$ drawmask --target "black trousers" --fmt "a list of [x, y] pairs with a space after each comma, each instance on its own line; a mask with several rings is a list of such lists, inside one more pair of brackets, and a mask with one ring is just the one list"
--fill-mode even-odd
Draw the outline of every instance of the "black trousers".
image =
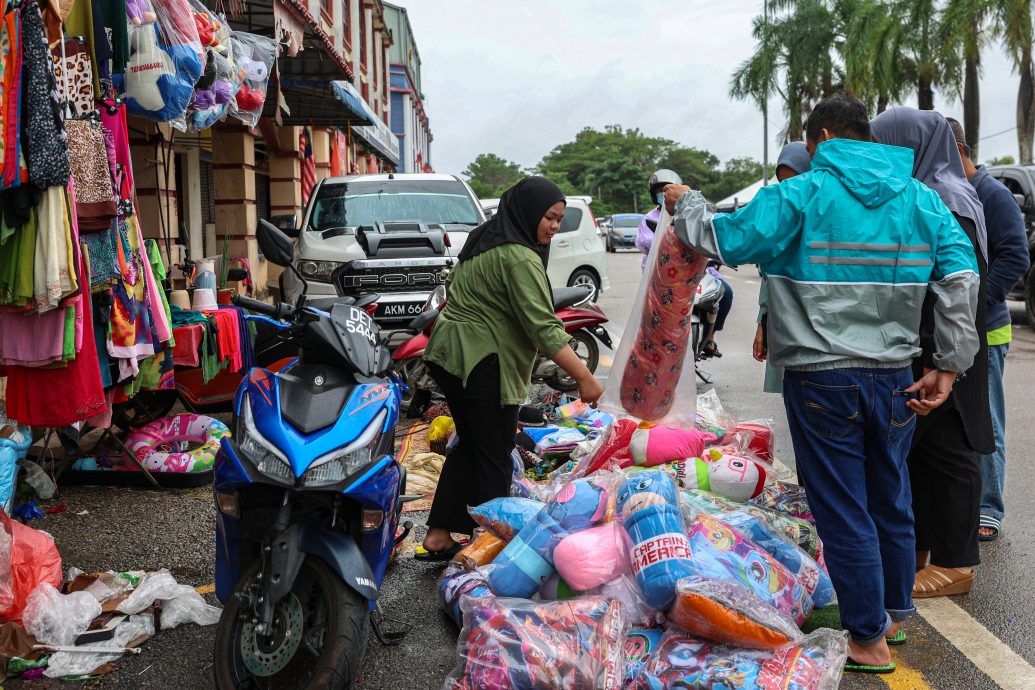
[[456, 427], [459, 440], [445, 461], [427, 522], [428, 527], [441, 528], [458, 533], [471, 534], [476, 525], [467, 511], [467, 506], [476, 506], [491, 499], [509, 495], [514, 466], [511, 454], [514, 448], [519, 406], [515, 405], [500, 406], [500, 378], [498, 356], [491, 355], [478, 364], [472, 371], [464, 388], [462, 380], [433, 363], [428, 363], [429, 372], [444, 394]]
[[930, 563], [942, 567], [967, 567], [979, 564], [978, 532], [982, 483], [978, 453], [971, 449], [957, 410], [950, 410], [933, 420], [920, 419], [914, 436], [912, 449], [908, 460], [913, 501], [917, 550], [930, 551]]

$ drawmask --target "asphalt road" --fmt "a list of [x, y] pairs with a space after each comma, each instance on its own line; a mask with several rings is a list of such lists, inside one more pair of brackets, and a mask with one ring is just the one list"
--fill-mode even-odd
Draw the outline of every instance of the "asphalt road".
[[[1035, 333], [1023, 323], [1023, 308], [1015, 304], [1015, 338], [1008, 362], [1008, 514], [1003, 539], [982, 547], [983, 564], [973, 593], [925, 610], [906, 625], [910, 640], [897, 655], [901, 669], [890, 677], [847, 677], [840, 687], [850, 690], [877, 688], [907, 689], [984, 690], [998, 687], [1035, 690], [1035, 596], [1032, 589], [1035, 543], [1035, 505], [1029, 497], [1034, 473], [1029, 449], [1035, 446], [1035, 391], [1029, 382], [1035, 380]], [[207, 489], [175, 492], [65, 487], [59, 499], [69, 510], [32, 523], [54, 535], [66, 565], [88, 570], [169, 568], [180, 581], [201, 587], [213, 581], [214, 512]], [[434, 584], [439, 570], [403, 557], [388, 571], [381, 602], [388, 616], [412, 624], [413, 630], [400, 647], [386, 647], [370, 642], [357, 687], [371, 689], [438, 689], [454, 663], [457, 629], [437, 607]], [[777, 423], [777, 454], [787, 465], [794, 465], [780, 397], [761, 393], [762, 366], [750, 358], [759, 277], [752, 267], [735, 272], [724, 269], [735, 290], [734, 309], [718, 342], [725, 357], [706, 363], [724, 407], [738, 419], [773, 418]], [[212, 688], [212, 647], [215, 628], [184, 627], [162, 632], [146, 644], [141, 655], [119, 661], [115, 673], [88, 684], [91, 688], [173, 688], [185, 690]], [[638, 253], [608, 255], [612, 288], [600, 300], [616, 335], [622, 334], [641, 278]], [[55, 681], [7, 682], [9, 688], [58, 687]], [[606, 377], [610, 363], [606, 352], [600, 374]], [[407, 516], [419, 524], [425, 516], [419, 513]]]

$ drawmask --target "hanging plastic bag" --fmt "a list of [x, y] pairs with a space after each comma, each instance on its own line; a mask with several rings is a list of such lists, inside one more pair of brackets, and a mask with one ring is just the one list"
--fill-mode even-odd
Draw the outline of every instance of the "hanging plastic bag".
[[187, 115], [188, 129], [199, 130], [210, 127], [225, 116], [241, 85], [234, 49], [230, 39], [232, 33], [225, 18], [209, 9], [196, 0], [189, 0], [202, 47], [206, 52], [206, 64], [204, 72], [196, 84]]
[[234, 31], [230, 37], [236, 62], [238, 80], [241, 85], [229, 107], [228, 113], [252, 127], [257, 126], [266, 99], [269, 80], [277, 54], [277, 44], [273, 39], [248, 33]]
[[116, 89], [123, 93], [128, 113], [159, 122], [169, 122], [181, 129], [185, 128], [184, 116], [193, 95], [195, 84], [201, 76], [205, 65], [204, 55], [191, 9], [185, 0], [130, 0], [126, 5], [129, 24], [130, 59], [124, 76], [116, 75], [114, 79]]
[[23, 627], [42, 644], [57, 646], [66, 646], [73, 645], [77, 637], [88, 629], [93, 619], [101, 615], [101, 605], [93, 595], [84, 591], [63, 594], [48, 583], [43, 583], [32, 592], [27, 601], [23, 614]]
[[692, 307], [698, 284], [705, 273], [707, 258], [682, 243], [676, 236], [670, 215], [662, 209], [644, 275], [612, 368], [608, 385], [599, 408], [617, 415], [630, 415], [639, 419], [686, 428], [693, 426], [696, 415], [696, 375], [690, 341], [692, 326]]
[[752, 690], [760, 688], [779, 688], [783, 690], [837, 690], [848, 654], [846, 633], [823, 629], [806, 636], [801, 643], [772, 650], [748, 650], [707, 642], [671, 628], [665, 634], [654, 652], [646, 661], [628, 690], [674, 690], [688, 688], [712, 688], [726, 690]]
[[12, 509], [18, 471], [18, 461], [24, 457], [32, 441], [31, 432], [27, 427], [20, 427], [10, 426], [0, 423], [0, 431], [7, 429], [11, 430], [4, 435], [0, 435], [0, 508], [9, 514]]
[[60, 587], [62, 583], [62, 570], [60, 554], [50, 535], [12, 520], [0, 509], [0, 624], [10, 621], [19, 622], [28, 597], [40, 584], [47, 584], [53, 587]]
[[462, 602], [463, 627], [457, 649], [459, 663], [443, 686], [447, 690], [567, 690], [575, 688], [592, 688], [596, 690], [620, 690], [623, 682], [624, 645], [628, 624], [621, 605], [613, 600], [598, 596], [587, 596], [559, 602], [537, 602], [520, 599], [497, 599], [493, 597], [465, 597]]

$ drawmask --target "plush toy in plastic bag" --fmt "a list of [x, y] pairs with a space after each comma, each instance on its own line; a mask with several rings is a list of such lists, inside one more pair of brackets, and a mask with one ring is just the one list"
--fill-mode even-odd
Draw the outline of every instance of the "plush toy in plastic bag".
[[623, 683], [624, 645], [628, 624], [621, 605], [613, 600], [598, 596], [587, 596], [560, 602], [537, 602], [520, 599], [462, 598], [463, 626], [458, 645], [458, 665], [444, 684], [445, 690], [620, 690]]
[[192, 130], [201, 130], [210, 127], [225, 116], [240, 86], [237, 71], [234, 64], [232, 54], [225, 55], [210, 48], [205, 73], [196, 85], [187, 122]]
[[231, 43], [234, 47], [233, 53], [237, 61], [238, 79], [241, 85], [229, 109], [229, 114], [254, 127], [258, 124], [266, 98], [269, 79], [272, 72], [277, 53], [277, 44], [273, 39], [248, 33], [234, 31], [231, 36]]
[[10, 519], [4, 511], [0, 510], [0, 624], [10, 621], [19, 622], [29, 596], [38, 585], [45, 583], [59, 588], [62, 583], [61, 557], [55, 544], [49, 535]]
[[624, 481], [619, 492], [616, 507], [624, 528], [631, 542], [631, 564], [642, 594], [648, 605], [657, 610], [666, 610], [673, 600], [677, 580], [696, 574], [680, 511], [677, 502], [676, 487], [671, 477], [662, 471], [651, 469], [636, 472]]
[[766, 419], [739, 423], [735, 428], [734, 432], [748, 432], [752, 435], [748, 446], [762, 461], [772, 463], [775, 459], [775, 440], [772, 419]]
[[815, 520], [809, 507], [807, 496], [804, 487], [788, 482], [775, 482], [765, 487], [759, 495], [753, 498], [751, 502], [759, 506], [805, 520], [815, 525]]
[[492, 562], [506, 546], [506, 542], [487, 530], [477, 528], [469, 543], [453, 558], [469, 569], [486, 565]]
[[695, 471], [687, 476], [683, 484], [686, 488], [708, 491], [722, 497], [737, 501], [745, 502], [762, 493], [765, 487], [767, 471], [765, 466], [746, 457], [725, 452], [717, 448], [710, 448], [705, 451], [695, 464]]
[[702, 513], [694, 518], [688, 533], [696, 574], [706, 578], [737, 583], [780, 612], [792, 618], [797, 625], [801, 625], [812, 610], [813, 604], [811, 598], [786, 567], [781, 564], [740, 532], [718, 519]]
[[837, 690], [847, 655], [847, 638], [845, 633], [822, 629], [807, 636], [801, 643], [770, 650], [748, 650], [711, 643], [673, 629], [666, 632], [653, 654], [647, 659], [633, 683], [627, 687], [631, 690], [687, 690], [691, 689], [728, 690]]
[[480, 526], [492, 532], [502, 539], [510, 541], [545, 505], [541, 502], [530, 498], [510, 497], [502, 497], [490, 500], [476, 507], [469, 507], [468, 511], [475, 522]]
[[650, 656], [659, 645], [665, 631], [660, 628], [632, 628], [627, 634], [624, 647], [625, 653], [625, 683], [630, 683], [635, 679]]
[[584, 591], [593, 589], [622, 575], [629, 568], [629, 559], [621, 526], [616, 522], [611, 522], [570, 534], [560, 541], [554, 552], [554, 562], [558, 573], [575, 591]]
[[544, 508], [512, 539], [487, 569], [489, 583], [494, 593], [500, 596], [528, 598], [540, 589], [555, 571], [553, 564], [553, 552], [557, 545], [568, 533]]
[[696, 382], [692, 351], [689, 346], [692, 306], [697, 287], [705, 271], [706, 259], [676, 238], [670, 215], [663, 209], [635, 305], [631, 313], [612, 368], [611, 382], [601, 400], [601, 409], [618, 415], [625, 414], [644, 420], [676, 426], [691, 426], [695, 420]]
[[116, 89], [124, 94], [128, 113], [159, 122], [182, 123], [193, 94], [195, 84], [203, 73], [204, 55], [191, 9], [185, 0], [135, 0], [126, 4], [129, 23], [130, 58], [124, 77], [117, 75], [113, 79]]
[[[9, 514], [13, 506], [13, 500], [18, 472], [18, 460], [24, 458], [32, 442], [31, 430], [27, 427], [6, 426], [0, 422], [0, 429], [8, 428], [13, 430], [6, 435], [0, 437], [0, 508]], [[2, 418], [2, 408], [0, 408], [0, 418]]]
[[606, 516], [610, 494], [610, 486], [613, 482], [613, 477], [605, 474], [576, 480], [565, 484], [554, 494], [546, 508], [550, 515], [567, 531], [576, 531], [586, 529], [601, 522]]
[[759, 649], [773, 649], [798, 640], [802, 635], [795, 622], [747, 590], [743, 585], [732, 582], [694, 577], [677, 582], [675, 602], [668, 613], [668, 619], [690, 634], [720, 643]]
[[632, 434], [629, 445], [633, 463], [640, 466], [649, 467], [673, 461], [702, 456], [706, 444], [714, 442], [718, 439], [715, 434], [700, 431], [695, 428], [685, 429], [677, 429], [659, 425], [645, 428], [638, 428]]
[[461, 598], [465, 596], [478, 597], [493, 596], [482, 572], [465, 568], [463, 564], [453, 561], [448, 564], [439, 579], [437, 589], [440, 603], [445, 611], [458, 626], [462, 626]]

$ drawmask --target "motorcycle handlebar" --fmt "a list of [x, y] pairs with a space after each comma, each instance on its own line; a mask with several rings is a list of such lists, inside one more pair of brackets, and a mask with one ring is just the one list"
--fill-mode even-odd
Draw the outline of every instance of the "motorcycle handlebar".
[[292, 306], [284, 303], [274, 305], [245, 297], [236, 295], [231, 298], [232, 304], [241, 308], [277, 319], [289, 319], [293, 317], [295, 309]]

